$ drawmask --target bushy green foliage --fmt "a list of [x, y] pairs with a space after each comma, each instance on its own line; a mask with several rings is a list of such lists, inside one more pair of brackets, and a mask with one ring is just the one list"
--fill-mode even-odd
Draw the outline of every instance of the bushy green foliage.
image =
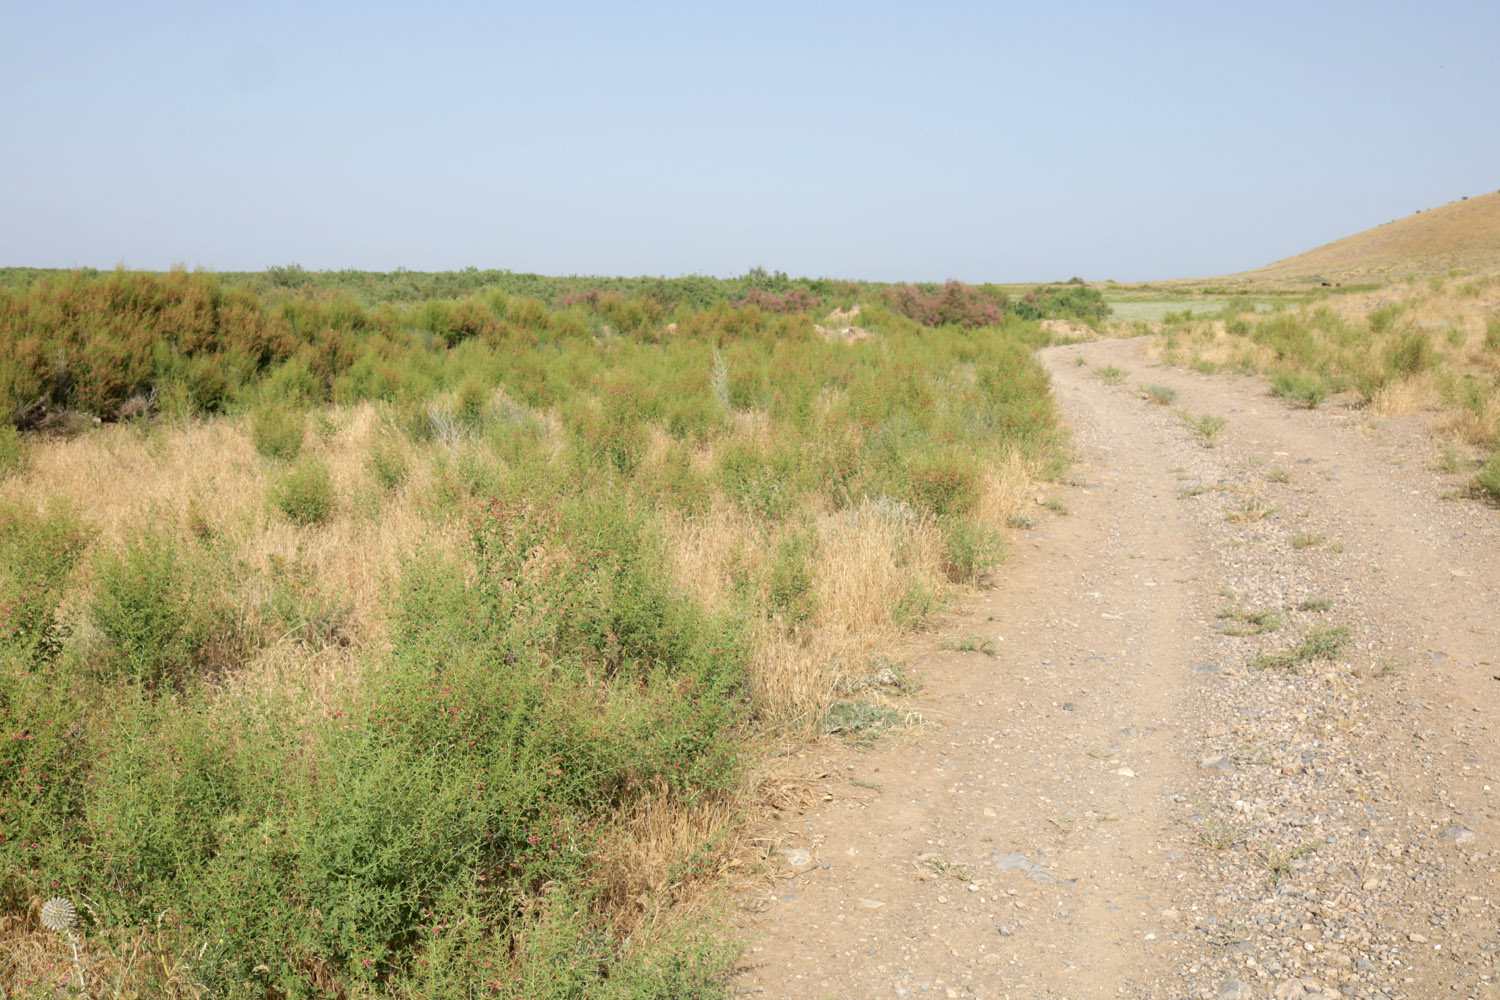
[[193, 633], [192, 580], [174, 541], [163, 533], [149, 532], [136, 536], [119, 551], [102, 554], [95, 564], [96, 584], [89, 614], [108, 644], [103, 656], [106, 674], [131, 680], [152, 689], [184, 681], [197, 638]]
[[305, 430], [304, 414], [274, 403], [267, 403], [257, 407], [251, 414], [251, 441], [257, 452], [268, 459], [289, 460], [296, 458], [302, 447]]
[[950, 577], [956, 582], [973, 585], [979, 581], [981, 575], [1001, 562], [1006, 553], [1003, 535], [996, 529], [967, 518], [945, 518], [942, 523], [942, 535], [945, 552], [945, 564]]
[[315, 458], [304, 458], [274, 478], [268, 489], [269, 500], [273, 506], [294, 523], [305, 527], [323, 525], [333, 516], [335, 505], [335, 492], [330, 470], [326, 462]]
[[1474, 478], [1474, 487], [1492, 500], [1500, 502], [1500, 450], [1489, 457]]
[[366, 460], [366, 467], [379, 486], [386, 491], [394, 491], [406, 482], [410, 474], [410, 466], [406, 455], [395, 440], [383, 438], [373, 444]]
[[784, 536], [778, 545], [775, 557], [772, 561], [767, 602], [770, 612], [781, 616], [787, 626], [794, 627], [808, 621], [816, 611], [817, 601], [813, 586], [813, 579], [809, 564], [815, 540], [805, 532], [793, 532]]
[[46, 510], [35, 510], [19, 503], [0, 504], [0, 656], [23, 662], [54, 656], [66, 630], [56, 615], [69, 577], [86, 548], [87, 536], [75, 510], [60, 503]]
[[1075, 319], [1090, 323], [1098, 323], [1108, 318], [1111, 308], [1100, 291], [1075, 278], [1067, 282], [1035, 286], [1013, 302], [1012, 308], [1020, 318], [1035, 320], [1056, 318]]
[[1412, 329], [1401, 335], [1388, 346], [1384, 358], [1386, 368], [1395, 377], [1416, 375], [1432, 367], [1435, 359], [1433, 347], [1428, 333], [1420, 329]]
[[1316, 408], [1328, 395], [1328, 385], [1320, 376], [1293, 370], [1278, 372], [1271, 377], [1271, 395], [1286, 399], [1308, 409]]
[[980, 498], [979, 469], [977, 461], [971, 456], [955, 451], [923, 455], [915, 458], [910, 468], [909, 498], [913, 504], [940, 517], [969, 514]]

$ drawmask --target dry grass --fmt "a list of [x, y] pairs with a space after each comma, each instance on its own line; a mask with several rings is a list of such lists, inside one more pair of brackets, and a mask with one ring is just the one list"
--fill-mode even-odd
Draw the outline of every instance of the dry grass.
[[[1358, 389], [1360, 368], [1385, 367], [1384, 381], [1356, 400], [1376, 415], [1429, 415], [1439, 436], [1483, 453], [1500, 444], [1500, 345], [1495, 332], [1500, 321], [1500, 270], [1486, 274], [1420, 281], [1405, 280], [1370, 292], [1330, 296], [1288, 311], [1283, 317], [1267, 315], [1196, 321], [1170, 331], [1155, 348], [1167, 361], [1190, 364], [1201, 369], [1272, 373], [1289, 370], [1332, 380], [1335, 388]], [[1278, 356], [1274, 345], [1255, 340], [1257, 325], [1290, 321], [1304, 328], [1314, 363]], [[1429, 357], [1416, 371], [1392, 368], [1390, 357], [1412, 337], [1423, 343]]]
[[1488, 193], [1425, 211], [1381, 225], [1242, 275], [1250, 282], [1296, 282], [1385, 283], [1407, 275], [1443, 274], [1456, 269], [1468, 273], [1488, 270], [1500, 265], [1500, 193]]
[[[435, 524], [422, 510], [432, 477], [431, 466], [414, 462], [412, 480], [369, 511], [355, 502], [377, 493], [363, 462], [375, 435], [381, 433], [378, 411], [368, 404], [326, 415], [338, 430], [325, 440], [310, 432], [304, 449], [328, 461], [340, 503], [332, 520], [318, 528], [298, 527], [268, 512], [265, 491], [275, 467], [255, 454], [244, 422], [220, 420], [157, 426], [148, 431], [114, 425], [73, 439], [41, 441], [31, 449], [29, 468], [0, 482], [0, 498], [41, 506], [55, 498], [70, 498], [97, 536], [94, 552], [115, 548], [150, 525], [185, 540], [195, 537], [215, 539], [213, 551], [228, 553], [250, 572], [234, 574], [233, 587], [216, 596], [254, 621], [283, 567], [297, 564], [310, 570], [313, 589], [329, 603], [349, 609], [343, 625], [349, 644], [311, 650], [298, 636], [273, 636], [229, 682], [243, 688], [261, 686], [309, 693], [320, 706], [337, 702], [354, 687], [363, 657], [384, 643], [384, 588], [404, 557], [420, 545], [457, 546], [458, 526]], [[86, 587], [91, 567], [83, 565], [80, 578]]]
[[[0, 984], [9, 984], [14, 993], [8, 995], [0, 985], [0, 996], [41, 997], [80, 995], [125, 1000], [201, 998], [203, 992], [191, 983], [189, 957], [166, 943], [174, 922], [172, 913], [163, 913], [154, 928], [120, 928], [104, 935], [91, 935], [82, 931], [76, 933], [77, 962], [68, 936], [43, 928], [40, 917], [43, 899], [34, 896], [25, 912], [0, 916], [0, 980]], [[83, 992], [77, 992], [80, 975], [83, 981]]]

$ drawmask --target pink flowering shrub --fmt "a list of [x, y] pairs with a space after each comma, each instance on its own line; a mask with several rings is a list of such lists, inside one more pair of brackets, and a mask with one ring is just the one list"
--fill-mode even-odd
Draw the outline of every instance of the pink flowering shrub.
[[752, 289], [743, 297], [734, 303], [737, 307], [754, 306], [765, 312], [780, 314], [788, 314], [805, 312], [822, 305], [823, 299], [802, 288], [794, 288], [783, 295], [779, 295], [759, 289]]
[[884, 296], [887, 305], [894, 311], [927, 326], [959, 326], [969, 328], [1000, 325], [1004, 316], [1004, 302], [976, 287], [951, 279], [941, 289], [931, 290], [913, 284], [898, 284], [887, 289]]

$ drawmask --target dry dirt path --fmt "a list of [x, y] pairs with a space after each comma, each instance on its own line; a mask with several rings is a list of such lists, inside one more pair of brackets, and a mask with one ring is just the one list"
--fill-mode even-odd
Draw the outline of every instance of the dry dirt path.
[[[1452, 486], [1431, 470], [1431, 445], [1412, 422], [1372, 422], [1349, 410], [1293, 411], [1266, 395], [1262, 382], [1158, 367], [1137, 339], [1043, 350], [1079, 453], [1073, 485], [1048, 490], [1068, 514], [1037, 506], [1038, 527], [1019, 536], [997, 585], [910, 654], [924, 686], [914, 705], [931, 723], [872, 751], [812, 748], [804, 761], [821, 776], [812, 805], [784, 816], [775, 831], [781, 871], [740, 913], [751, 948], [735, 987], [741, 995], [798, 998], [933, 997], [1030, 998], [1500, 997], [1495, 960], [1500, 940], [1500, 731], [1500, 513], [1479, 504], [1439, 499]], [[1174, 409], [1226, 418], [1213, 448], [1187, 427]], [[1152, 405], [1137, 388], [1151, 383], [1176, 391], [1175, 407]], [[995, 655], [940, 649], [966, 636], [994, 643]], [[1098, 376], [1108, 366], [1128, 373], [1113, 384]]]

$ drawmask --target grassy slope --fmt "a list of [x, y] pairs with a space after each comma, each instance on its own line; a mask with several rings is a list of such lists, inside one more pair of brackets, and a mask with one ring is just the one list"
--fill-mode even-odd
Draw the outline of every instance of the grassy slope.
[[1350, 284], [1382, 284], [1410, 276], [1425, 277], [1435, 274], [1484, 272], [1500, 267], [1500, 193], [1492, 193], [1451, 203], [1378, 226], [1252, 271], [1210, 280], [1217, 283], [1283, 287], [1320, 286], [1322, 282]]

